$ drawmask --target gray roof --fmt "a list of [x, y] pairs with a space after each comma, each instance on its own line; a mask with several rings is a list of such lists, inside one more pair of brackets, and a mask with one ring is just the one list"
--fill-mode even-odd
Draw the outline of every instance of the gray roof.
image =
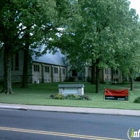
[[62, 52], [59, 51], [53, 54], [54, 53], [48, 53], [39, 57], [32, 56], [32, 60], [36, 62], [44, 63], [49, 64], [55, 65], [66, 66], [64, 59], [64, 55], [60, 53]]
[[58, 87], [61, 88], [80, 88], [84, 87], [84, 84], [59, 84]]

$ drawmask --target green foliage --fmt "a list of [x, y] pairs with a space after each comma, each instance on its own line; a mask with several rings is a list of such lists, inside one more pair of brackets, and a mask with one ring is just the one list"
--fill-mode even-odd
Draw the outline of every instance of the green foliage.
[[65, 96], [62, 94], [54, 94], [50, 95], [50, 98], [54, 99], [58, 99], [63, 100], [63, 99], [70, 100], [91, 100], [88, 95], [81, 95], [69, 94]]
[[140, 97], [137, 97], [134, 101], [134, 103], [140, 103]]
[[[66, 0], [59, 2], [56, 0], [25, 0], [27, 1], [21, 0], [7, 0], [3, 1], [3, 0], [0, 3], [0, 51], [2, 47], [4, 51], [4, 58], [5, 58], [3, 67], [5, 68], [4, 73], [5, 71], [4, 78], [6, 82], [6, 79], [9, 83], [10, 84], [5, 85], [7, 93], [9, 89], [10, 89], [12, 93], [11, 79], [11, 74], [10, 69], [12, 57], [15, 53], [21, 50], [24, 50], [28, 43], [28, 48], [32, 49], [31, 50], [30, 53], [34, 52], [37, 56], [41, 55], [42, 53], [46, 53], [46, 50], [51, 49], [49, 50], [54, 50], [50, 40], [56, 39], [55, 38], [59, 32], [58, 28], [66, 27], [66, 20], [63, 18], [67, 19], [69, 14], [69, 19], [70, 19], [73, 12], [72, 10], [71, 12], [71, 2]], [[44, 45], [44, 44], [48, 47], [43, 50], [42, 45]], [[65, 16], [62, 15], [64, 14]]]
[[50, 95], [50, 98], [54, 99], [58, 99], [61, 100], [65, 99], [64, 95], [62, 94], [57, 94], [55, 95]]
[[76, 95], [72, 94], [68, 94], [65, 98], [65, 99], [74, 100], [76, 97]]
[[91, 100], [88, 95], [78, 95], [76, 98], [76, 100]]
[[[129, 14], [129, 9], [128, 4], [123, 1], [118, 1], [114, 0], [110, 1], [111, 0], [105, 1], [95, 1], [89, 0], [88, 2], [84, 0], [81, 0], [79, 3], [81, 9], [79, 11], [79, 17], [80, 15], [84, 18], [78, 22], [77, 21], [77, 26], [74, 26], [72, 31], [66, 34], [62, 35], [62, 40], [68, 39], [67, 40], [68, 43], [67, 46], [70, 45], [69, 47], [65, 48], [68, 53], [68, 54], [71, 64], [78, 66], [81, 65], [81, 62], [85, 63], [90, 60], [88, 59], [93, 59], [96, 64], [98, 58], [100, 60], [97, 65], [101, 68], [109, 66], [114, 66], [116, 62], [112, 58], [114, 57], [115, 49], [116, 51], [117, 42], [121, 40], [121, 36], [119, 36], [119, 32], [124, 31], [124, 24], [126, 24], [126, 19], [128, 12]], [[126, 16], [120, 16], [122, 15], [120, 14], [124, 15]], [[122, 22], [118, 22], [116, 21], [121, 21]], [[119, 44], [120, 46], [123, 44]], [[68, 36], [68, 38], [65, 37]]]
[[61, 46], [59, 47], [67, 53], [67, 57], [70, 62], [71, 68], [73, 67], [79, 71], [83, 70], [84, 67], [92, 65], [92, 60], [95, 65], [98, 69], [109, 68], [119, 68], [123, 74], [123, 75], [128, 76], [128, 75], [132, 77], [132, 70], [134, 75], [140, 68], [140, 40], [139, 42], [140, 34], [140, 23], [137, 15], [134, 9], [130, 9], [128, 0], [88, 0], [89, 1], [83, 0], [79, 0], [78, 3], [78, 7], [79, 11], [77, 15], [81, 19], [74, 23], [72, 19], [70, 28], [65, 28], [67, 32], [63, 33], [59, 39]]
[[[41, 45], [45, 43], [48, 47], [44, 49], [43, 53], [46, 53], [46, 49], [50, 49], [54, 50], [55, 47], [59, 47], [62, 51], [67, 53], [67, 57], [70, 61], [70, 65], [79, 71], [83, 71], [86, 66], [90, 66], [92, 61], [100, 69], [110, 67], [119, 68], [124, 75], [128, 75], [132, 77], [132, 73], [138, 72], [140, 68], [140, 40], [139, 42], [140, 34], [140, 23], [134, 9], [130, 9], [128, 0], [88, 0], [79, 0], [81, 1], [73, 0], [40, 0], [42, 1], [34, 0], [9, 0], [2, 0], [0, 3], [0, 45], [0, 50], [3, 46], [6, 53], [3, 53], [7, 56], [12, 56], [16, 52], [21, 49], [25, 47], [24, 45], [27, 40], [26, 35], [30, 34], [28, 41], [32, 49], [39, 48], [37, 54], [40, 55]], [[58, 28], [63, 29], [58, 31]]]

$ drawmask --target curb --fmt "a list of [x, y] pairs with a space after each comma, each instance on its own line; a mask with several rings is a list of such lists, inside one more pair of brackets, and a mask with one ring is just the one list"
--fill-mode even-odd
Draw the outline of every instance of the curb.
[[7, 109], [16, 110], [33, 111], [43, 111], [54, 112], [71, 113], [88, 114], [95, 114], [110, 115], [114, 115], [131, 116], [140, 117], [140, 111], [138, 110], [129, 110], [113, 109], [109, 109], [93, 108], [88, 108], [74, 107], [70, 107], [54, 106], [45, 106], [29, 105], [13, 104], [1, 104], [0, 102], [0, 109]]

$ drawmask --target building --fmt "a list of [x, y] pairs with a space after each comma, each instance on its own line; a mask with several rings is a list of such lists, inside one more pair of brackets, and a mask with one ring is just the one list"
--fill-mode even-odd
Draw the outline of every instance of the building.
[[67, 68], [65, 62], [64, 55], [62, 55], [60, 51], [59, 51], [54, 54], [50, 53], [47, 53], [47, 54], [40, 57], [38, 57], [32, 56], [32, 83], [38, 83], [42, 82], [40, 83], [53, 82], [62, 82], [66, 80], [67, 74]]
[[[39, 57], [31, 56], [29, 57], [28, 72], [28, 82], [31, 83], [39, 83], [58, 82], [64, 82], [65, 80], [74, 79], [71, 81], [87, 81], [87, 77], [91, 77], [91, 67], [85, 67], [83, 66], [82, 70], [78, 72], [76, 69], [71, 69], [71, 68], [68, 61], [66, 60], [66, 56], [64, 55], [58, 50], [55, 54], [47, 52], [46, 54]], [[12, 82], [15, 82], [20, 83], [22, 79], [23, 71], [23, 53], [24, 52], [20, 51], [13, 56], [12, 61]], [[107, 69], [103, 69], [100, 73], [100, 81], [108, 83], [113, 81], [116, 82], [122, 82], [122, 75], [120, 71], [118, 70], [113, 71], [109, 68], [105, 68]], [[1, 62], [0, 69], [0, 81], [3, 81], [3, 59], [1, 55], [0, 57], [0, 64]]]
[[[60, 51], [59, 51], [54, 54], [47, 52], [48, 53], [44, 55], [39, 57], [31, 56], [29, 57], [28, 72], [28, 82], [31, 83], [38, 83], [55, 82], [62, 82], [66, 79], [67, 73], [67, 68], [64, 59], [64, 55], [62, 55]], [[23, 71], [23, 52], [21, 51], [17, 53], [12, 57], [12, 68], [11, 66], [12, 74], [11, 72], [12, 78], [12, 82], [16, 83], [14, 82], [20, 83], [22, 79]], [[3, 81], [3, 57], [1, 54], [0, 58], [1, 62], [0, 60], [0, 81]]]

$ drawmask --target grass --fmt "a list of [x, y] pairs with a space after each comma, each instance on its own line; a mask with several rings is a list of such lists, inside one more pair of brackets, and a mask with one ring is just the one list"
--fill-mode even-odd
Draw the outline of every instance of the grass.
[[[1, 93], [0, 96], [0, 103], [20, 104], [38, 105], [55, 106], [67, 106], [80, 107], [99, 108], [105, 108], [112, 109], [110, 108], [117, 109], [130, 109], [139, 110], [140, 108], [140, 104], [134, 103], [133, 102], [135, 98], [140, 96], [140, 83], [138, 82], [136, 82], [134, 86], [134, 90], [129, 92], [129, 101], [124, 101], [108, 100], [104, 100], [104, 88], [119, 89], [129, 88], [131, 86], [128, 84], [113, 85], [105, 84], [101, 84], [100, 87], [100, 93], [94, 93], [95, 89], [95, 85], [91, 85], [90, 83], [86, 83], [80, 82], [83, 83], [85, 86], [84, 93], [89, 96], [92, 100], [86, 101], [88, 100], [59, 100], [51, 99], [50, 96], [52, 94], [57, 94], [58, 92], [58, 84], [60, 83], [53, 83], [37, 84], [29, 85], [29, 87], [28, 89], [24, 89], [20, 88], [20, 85], [13, 85], [13, 88], [14, 94], [7, 94]], [[0, 86], [0, 91], [2, 88], [2, 86]]]

